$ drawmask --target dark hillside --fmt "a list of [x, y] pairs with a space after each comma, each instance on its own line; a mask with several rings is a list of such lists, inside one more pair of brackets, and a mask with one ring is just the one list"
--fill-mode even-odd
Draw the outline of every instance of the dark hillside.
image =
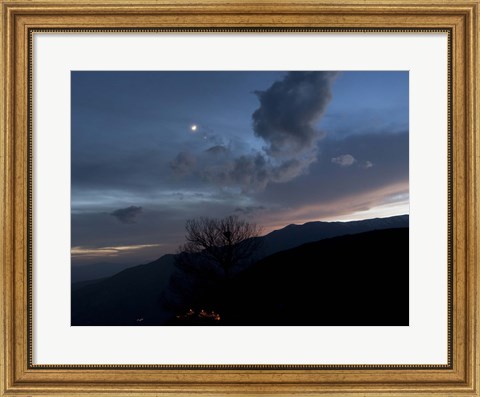
[[[408, 228], [373, 231], [359, 234], [343, 236], [306, 244], [290, 250], [279, 252], [260, 261], [240, 275], [221, 291], [213, 292], [211, 302], [205, 302], [206, 310], [213, 310], [222, 316], [219, 325], [278, 325], [366, 326], [409, 325], [409, 251]], [[221, 295], [221, 304], [215, 303]]]
[[89, 284], [77, 289], [72, 289], [72, 325], [153, 325], [163, 323], [169, 315], [159, 310], [161, 294], [171, 275], [173, 266], [173, 255], [165, 255], [159, 259], [146, 265], [142, 265], [127, 269], [111, 277]]

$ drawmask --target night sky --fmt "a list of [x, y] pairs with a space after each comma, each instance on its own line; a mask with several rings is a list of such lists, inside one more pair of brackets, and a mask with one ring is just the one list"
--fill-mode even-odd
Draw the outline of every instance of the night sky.
[[320, 220], [354, 220], [408, 213], [408, 72], [262, 72], [83, 72], [72, 72], [72, 186], [71, 199], [72, 221], [72, 264], [107, 262], [139, 264], [156, 259], [166, 253], [174, 253], [183, 242], [185, 219], [203, 216], [218, 217], [237, 215], [260, 225], [265, 233], [289, 224]]

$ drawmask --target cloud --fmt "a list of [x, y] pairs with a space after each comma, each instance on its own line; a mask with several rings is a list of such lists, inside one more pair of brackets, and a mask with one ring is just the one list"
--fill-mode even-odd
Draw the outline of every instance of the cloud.
[[170, 162], [170, 166], [174, 173], [178, 175], [185, 175], [191, 172], [195, 166], [196, 162], [196, 157], [192, 153], [186, 152], [181, 152]]
[[127, 224], [131, 224], [136, 223], [136, 221], [137, 217], [141, 214], [143, 210], [142, 207], [132, 206], [129, 207], [116, 210], [109, 214], [115, 217], [122, 223]]
[[215, 145], [205, 150], [205, 152], [214, 155], [222, 155], [227, 153], [228, 151], [228, 150], [225, 146], [221, 145]]
[[264, 189], [268, 182], [270, 177], [270, 173], [269, 166], [265, 158], [260, 152], [255, 155], [243, 155], [233, 159], [225, 163], [209, 165], [200, 171], [200, 176], [203, 180], [223, 187], [230, 186], [236, 186], [241, 187], [243, 191], [260, 190]]
[[343, 167], [348, 167], [352, 165], [356, 162], [356, 160], [352, 155], [348, 154], [343, 154], [345, 155], [342, 155], [332, 158], [331, 161], [333, 163]]
[[239, 213], [246, 216], [252, 215], [254, 213], [260, 212], [267, 209], [266, 208], [266, 207], [259, 205], [261, 206], [253, 206], [239, 207], [235, 208], [234, 212], [237, 213]]
[[373, 167], [374, 164], [370, 161], [365, 161], [363, 164], [363, 168], [367, 169]]
[[[171, 164], [172, 169], [178, 173], [187, 173], [196, 165], [195, 173], [203, 180], [221, 187], [238, 187], [244, 192], [263, 191], [269, 183], [286, 183], [307, 172], [311, 164], [317, 160], [318, 140], [324, 136], [315, 127], [331, 99], [331, 86], [338, 72], [289, 72], [283, 79], [275, 82], [266, 90], [255, 92], [260, 102], [259, 108], [252, 114], [253, 130], [254, 135], [262, 139], [266, 145], [262, 151], [254, 150], [228, 158], [224, 155], [229, 149], [222, 145], [212, 146], [197, 156], [197, 164], [182, 151]], [[207, 159], [206, 154], [211, 155]]]
[[271, 181], [278, 183], [284, 183], [290, 181], [298, 176], [307, 172], [309, 165], [315, 160], [314, 156], [309, 158], [305, 158], [300, 160], [295, 158], [287, 160], [281, 163], [277, 166], [271, 169]]
[[302, 174], [307, 172], [309, 165], [316, 159], [312, 156], [300, 160], [295, 158], [289, 159], [279, 162], [275, 162], [260, 152], [252, 155], [242, 155], [226, 163], [212, 165], [204, 167], [199, 173], [200, 177], [205, 181], [215, 184], [222, 187], [239, 187], [244, 192], [250, 192], [261, 191], [265, 189], [269, 183], [284, 183], [293, 179]]
[[146, 248], [158, 247], [162, 244], [140, 244], [138, 245], [117, 246], [99, 247], [94, 247], [94, 248], [79, 246], [75, 246], [71, 248], [71, 256], [89, 256], [93, 257], [114, 256], [125, 252], [132, 251], [142, 250]]
[[313, 149], [321, 134], [316, 130], [315, 125], [324, 113], [332, 97], [331, 85], [338, 72], [309, 72], [289, 72], [282, 81], [277, 81], [264, 91], [255, 91], [260, 101], [260, 106], [252, 115], [254, 133], [268, 144], [266, 150], [271, 157], [289, 157]]

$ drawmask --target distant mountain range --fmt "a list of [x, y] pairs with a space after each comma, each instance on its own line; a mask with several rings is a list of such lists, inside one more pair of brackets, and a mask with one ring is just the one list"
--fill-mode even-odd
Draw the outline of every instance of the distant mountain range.
[[125, 270], [115, 275], [89, 284], [79, 288], [72, 288], [72, 325], [137, 325], [145, 319], [152, 324], [163, 322], [171, 315], [160, 310], [160, 301], [161, 293], [167, 286], [174, 269], [174, 255], [165, 255], [157, 260], [145, 265], [136, 266]]
[[342, 222], [310, 222], [300, 225], [292, 224], [268, 234], [262, 238], [262, 252], [264, 257], [280, 251], [289, 249], [306, 243], [328, 238], [349, 234], [355, 234], [373, 230], [409, 227], [409, 215], [401, 215], [387, 218], [376, 218], [358, 221]]
[[123, 264], [104, 262], [99, 262], [101, 263], [72, 265], [71, 270], [71, 283], [77, 283], [94, 280], [111, 276], [124, 270], [130, 267], [137, 266], [139, 265], [126, 264]]
[[[172, 313], [162, 310], [161, 303], [162, 295], [168, 287], [171, 276], [175, 270], [174, 255], [166, 255], [148, 264], [131, 267], [116, 274], [96, 281], [86, 281], [72, 285], [72, 325], [159, 325], [171, 323]], [[290, 225], [282, 229], [274, 231], [263, 237], [259, 237], [262, 241], [262, 251], [256, 258], [258, 262], [242, 273], [260, 271], [260, 264], [275, 260], [278, 265], [279, 258], [271, 259], [274, 254], [309, 243], [340, 236], [357, 234], [377, 230], [408, 228], [409, 222], [408, 215], [386, 218], [378, 218], [360, 221], [346, 222], [310, 222], [303, 225]], [[404, 259], [406, 251], [406, 265], [408, 270], [408, 232], [406, 232], [406, 243], [398, 244], [395, 254]], [[292, 257], [292, 262], [289, 270], [292, 274], [292, 281], [298, 273], [308, 274], [304, 270], [296, 272], [299, 260]], [[386, 264], [396, 259], [392, 256], [381, 260]], [[322, 255], [321, 251], [316, 253], [310, 250], [308, 255]], [[363, 266], [364, 257], [359, 257], [358, 265]], [[270, 289], [270, 285], [265, 285], [265, 292]], [[373, 237], [383, 244], [379, 236]], [[339, 249], [343, 251], [351, 248], [345, 247]], [[281, 253], [283, 259], [285, 253]], [[340, 263], [340, 267], [346, 264]]]

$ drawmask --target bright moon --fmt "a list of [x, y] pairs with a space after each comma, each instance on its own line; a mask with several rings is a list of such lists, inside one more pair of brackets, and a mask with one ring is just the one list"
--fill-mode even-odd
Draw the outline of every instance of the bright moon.
[[197, 125], [193, 124], [192, 126], [191, 124], [191, 131], [193, 131], [193, 132], [197, 130]]

